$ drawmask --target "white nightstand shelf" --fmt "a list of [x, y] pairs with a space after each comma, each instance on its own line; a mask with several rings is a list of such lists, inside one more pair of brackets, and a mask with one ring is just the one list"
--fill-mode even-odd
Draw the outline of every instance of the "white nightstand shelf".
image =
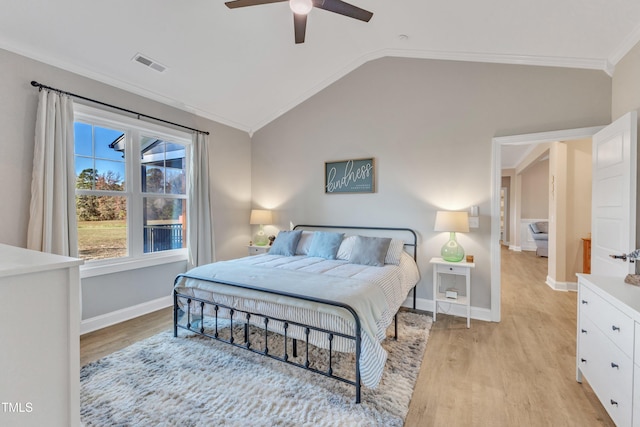
[[[463, 262], [448, 262], [439, 257], [433, 257], [430, 261], [433, 266], [433, 300], [434, 304], [433, 317], [434, 323], [436, 320], [439, 302], [449, 304], [453, 306], [462, 306], [466, 308], [467, 328], [470, 328], [470, 299], [471, 295], [470, 288], [470, 270], [475, 267], [475, 263]], [[465, 276], [465, 295], [458, 294], [457, 298], [447, 298], [445, 294], [445, 290], [441, 289], [441, 276], [442, 274]]]
[[446, 294], [442, 292], [438, 292], [437, 291], [436, 296], [437, 301], [439, 301], [458, 305], [467, 306], [468, 299], [467, 296], [463, 295], [458, 295], [458, 297], [454, 299], [455, 298], [449, 298], [444, 295]]

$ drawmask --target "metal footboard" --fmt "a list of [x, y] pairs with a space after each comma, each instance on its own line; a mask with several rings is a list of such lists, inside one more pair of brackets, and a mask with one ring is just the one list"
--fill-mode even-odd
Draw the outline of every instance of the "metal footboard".
[[[355, 386], [355, 403], [361, 403], [361, 385], [360, 366], [361, 344], [361, 322], [355, 310], [348, 305], [343, 303], [252, 286], [245, 284], [215, 280], [191, 275], [186, 273], [176, 276], [173, 295], [174, 301], [174, 337], [178, 337], [178, 329], [184, 329], [196, 334], [241, 348], [328, 377]], [[289, 319], [283, 319], [267, 315], [234, 308], [214, 301], [210, 301], [178, 292], [177, 286], [180, 281], [187, 278], [216, 283], [283, 296], [344, 308], [353, 316], [354, 333], [351, 335], [297, 322]], [[355, 349], [355, 381], [336, 374], [333, 369], [333, 340], [336, 336], [354, 341]], [[309, 336], [312, 330], [326, 335], [328, 343], [328, 370], [320, 370], [313, 367], [309, 358]], [[269, 322], [281, 322], [284, 332], [277, 332], [284, 336], [284, 350], [282, 355], [273, 354], [268, 347]], [[303, 328], [304, 332], [305, 357], [303, 363], [292, 360], [288, 352], [288, 340], [291, 340], [292, 357], [297, 357], [297, 339], [288, 336], [288, 331], [291, 326]], [[261, 349], [252, 347], [249, 338], [249, 324], [256, 324], [255, 318], [262, 319], [257, 326], [264, 329], [264, 345]], [[221, 309], [229, 310], [229, 316], [223, 318], [230, 322], [230, 334], [227, 340], [219, 334], [218, 325], [219, 319], [218, 314]], [[204, 322], [205, 316], [212, 317], [204, 314], [207, 306], [213, 308], [213, 333], [205, 332]], [[244, 333], [240, 342], [236, 341], [233, 332], [234, 322], [244, 324]], [[185, 306], [186, 324], [179, 324], [179, 301]], [[200, 328], [195, 327], [192, 321], [195, 316], [200, 318]], [[196, 314], [192, 308], [194, 301], [196, 308]]]

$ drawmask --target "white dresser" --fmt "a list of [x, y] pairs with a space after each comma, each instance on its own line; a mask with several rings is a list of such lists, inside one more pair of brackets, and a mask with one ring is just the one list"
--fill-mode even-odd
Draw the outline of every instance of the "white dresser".
[[32, 251], [0, 244], [0, 426], [55, 426], [74, 427], [80, 424], [79, 390], [80, 384], [79, 329], [80, 319], [79, 266], [82, 260]]
[[578, 301], [576, 376], [578, 382], [582, 382], [582, 377], [586, 379], [617, 426], [629, 426], [640, 427], [640, 287], [627, 284], [620, 278], [616, 278], [578, 274]]

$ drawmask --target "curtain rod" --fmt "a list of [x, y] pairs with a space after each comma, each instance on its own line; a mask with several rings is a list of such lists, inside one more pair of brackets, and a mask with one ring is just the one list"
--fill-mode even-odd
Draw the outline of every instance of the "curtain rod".
[[46, 89], [70, 96], [118, 110], [122, 111], [138, 116], [138, 118], [143, 117], [175, 126], [190, 130], [195, 132], [204, 134], [209, 136], [209, 132], [200, 130], [162, 119], [137, 112], [89, 98], [65, 91], [38, 83], [37, 81], [31, 81], [31, 85], [40, 89], [38, 90]]

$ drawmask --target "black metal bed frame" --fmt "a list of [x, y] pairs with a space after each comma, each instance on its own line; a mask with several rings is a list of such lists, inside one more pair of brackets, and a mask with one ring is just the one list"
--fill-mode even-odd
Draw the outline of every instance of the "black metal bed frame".
[[[246, 284], [201, 277], [184, 273], [178, 275], [174, 282], [173, 300], [174, 308], [174, 337], [177, 337], [179, 328], [265, 356], [355, 386], [355, 403], [361, 403], [360, 355], [361, 351], [361, 321], [353, 308], [344, 303], [253, 286]], [[177, 291], [177, 286], [180, 281], [187, 278], [199, 280], [282, 296], [314, 302], [342, 308], [348, 311], [354, 318], [354, 331], [353, 335], [333, 331], [289, 320], [238, 309], [217, 302], [182, 294]], [[355, 380], [337, 375], [333, 370], [332, 363], [333, 338], [340, 337], [354, 341], [355, 349]], [[326, 335], [328, 342], [328, 367], [326, 371], [312, 367], [309, 358], [309, 336], [312, 330]], [[315, 225], [297, 225], [293, 228], [369, 230], [408, 232], [413, 236], [413, 243], [405, 242], [405, 246], [413, 247], [413, 259], [417, 262], [417, 236], [414, 230], [404, 228]], [[304, 363], [291, 360], [288, 351], [288, 330], [291, 325], [304, 329], [305, 352]], [[269, 321], [281, 322], [284, 333], [284, 351], [282, 355], [271, 354], [268, 345]], [[264, 334], [264, 345], [262, 349], [252, 348], [249, 336], [249, 328], [252, 317], [262, 319]], [[228, 340], [221, 336], [218, 329], [219, 321], [218, 314], [221, 309], [229, 310], [229, 316], [224, 319], [230, 323]], [[206, 305], [213, 307], [214, 315], [213, 334], [205, 332], [204, 320]], [[245, 327], [241, 343], [236, 342], [233, 331], [234, 318]], [[185, 303], [186, 324], [179, 324], [179, 301]], [[199, 309], [195, 316], [199, 316], [200, 328], [195, 328], [192, 320], [197, 319], [191, 311], [194, 303]], [[292, 357], [297, 358], [297, 339], [291, 337]], [[394, 317], [394, 338], [397, 339], [397, 312]], [[413, 308], [416, 309], [416, 286], [413, 290]]]

